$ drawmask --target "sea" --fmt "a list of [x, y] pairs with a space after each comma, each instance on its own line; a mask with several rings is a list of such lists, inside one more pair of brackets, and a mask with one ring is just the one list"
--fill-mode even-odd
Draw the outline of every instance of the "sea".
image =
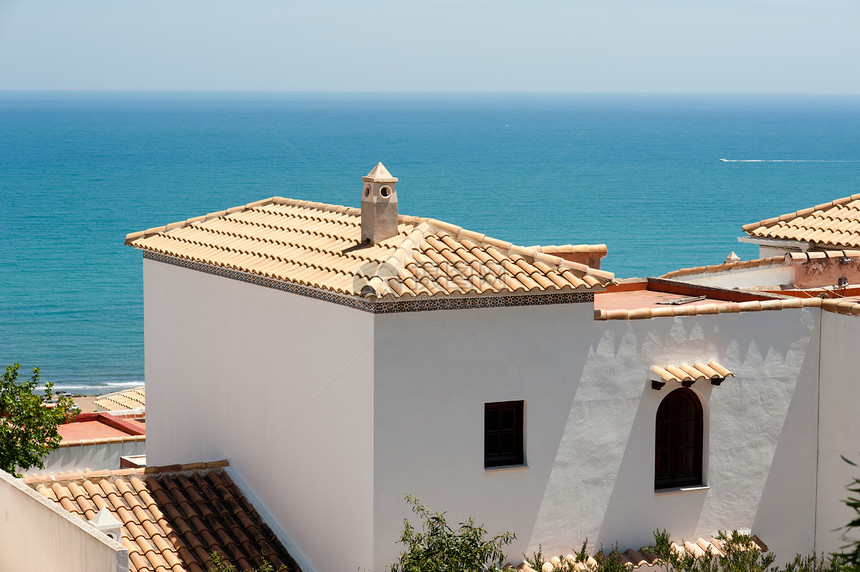
[[860, 192], [860, 96], [334, 93], [0, 92], [0, 365], [21, 364], [22, 375], [39, 366], [42, 380], [71, 393], [99, 394], [138, 385], [144, 382], [142, 254], [123, 244], [126, 234], [276, 195], [359, 207], [362, 177], [380, 160], [398, 179], [399, 212], [440, 219], [520, 245], [603, 243], [609, 248], [602, 267], [620, 277], [657, 276], [678, 268], [720, 263], [734, 250], [743, 260], [757, 257], [756, 247], [737, 242], [743, 225]]

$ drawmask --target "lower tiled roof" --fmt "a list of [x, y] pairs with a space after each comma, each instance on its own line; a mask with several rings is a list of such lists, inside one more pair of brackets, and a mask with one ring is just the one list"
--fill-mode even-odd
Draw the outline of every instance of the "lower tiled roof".
[[[573, 553], [562, 557], [553, 557], [545, 562], [541, 570], [535, 570], [526, 562], [521, 563], [518, 568], [524, 572], [549, 572], [573, 569], [578, 572], [585, 572], [593, 569], [598, 564], [596, 559], [592, 556], [588, 557], [587, 562], [578, 562]], [[723, 541], [716, 538], [700, 538], [695, 541], [683, 541], [679, 543], [671, 542], [671, 549], [683, 558], [689, 553], [697, 558], [709, 553], [719, 556], [725, 555], [723, 548]], [[618, 553], [623, 565], [631, 569], [635, 569], [643, 566], [654, 567], [660, 565], [661, 561], [658, 555], [643, 547], [638, 550], [630, 549]], [[751, 537], [752, 544], [749, 549], [765, 552], [769, 549], [756, 535]]]
[[243, 570], [262, 566], [264, 556], [276, 569], [299, 570], [297, 565], [225, 471], [226, 461], [167, 467], [109, 471], [81, 472], [24, 478], [24, 482], [74, 515], [88, 522], [105, 506], [122, 525], [122, 542], [129, 552], [130, 570], [141, 572], [206, 572], [212, 551], [222, 554], [222, 558]]

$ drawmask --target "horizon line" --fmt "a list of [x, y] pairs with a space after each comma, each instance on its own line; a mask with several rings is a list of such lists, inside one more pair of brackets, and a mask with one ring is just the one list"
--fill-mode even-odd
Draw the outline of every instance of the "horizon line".
[[116, 88], [94, 89], [66, 88], [0, 88], [0, 93], [74, 93], [78, 94], [95, 93], [106, 93], [201, 94], [344, 94], [389, 95], [579, 95], [612, 96], [638, 95], [647, 96], [787, 96], [791, 97], [804, 96], [860, 96], [860, 92], [749, 92], [739, 91], [735, 92], [677, 91], [518, 91], [448, 90], [388, 90], [384, 91], [364, 90], [325, 90], [303, 89], [292, 90], [282, 89], [162, 89], [152, 88], [136, 89]]

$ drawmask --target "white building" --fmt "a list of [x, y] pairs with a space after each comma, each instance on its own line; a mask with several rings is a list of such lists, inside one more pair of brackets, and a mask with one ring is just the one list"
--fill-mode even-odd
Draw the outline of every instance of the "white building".
[[[301, 554], [295, 556], [313, 570], [382, 569], [396, 560], [407, 492], [457, 522], [470, 514], [491, 531], [513, 530], [519, 536], [508, 552], [514, 559], [542, 545], [546, 554], [567, 553], [587, 537], [592, 544], [648, 545], [653, 530], [666, 528], [674, 537], [695, 538], [722, 530], [749, 529], [785, 559], [797, 552], [837, 548], [844, 469], [831, 461], [860, 435], [856, 417], [843, 424], [840, 416], [855, 413], [838, 398], [844, 391], [858, 393], [843, 371], [841, 330], [853, 336], [853, 318], [821, 313], [821, 298], [803, 299], [654, 280], [612, 285], [612, 274], [578, 263], [595, 248], [556, 248], [565, 258], [507, 243], [431, 219], [397, 216], [395, 180], [380, 164], [363, 180], [361, 209], [274, 198], [129, 235], [126, 243], [144, 251], [148, 463], [158, 465], [225, 458]], [[839, 339], [822, 350], [829, 335]]]

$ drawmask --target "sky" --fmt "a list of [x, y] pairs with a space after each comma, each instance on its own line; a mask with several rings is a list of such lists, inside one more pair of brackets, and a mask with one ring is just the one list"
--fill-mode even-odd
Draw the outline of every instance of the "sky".
[[428, 0], [316, 0], [0, 0], [0, 90], [137, 90], [517, 92], [630, 93], [860, 93], [860, 0]]

